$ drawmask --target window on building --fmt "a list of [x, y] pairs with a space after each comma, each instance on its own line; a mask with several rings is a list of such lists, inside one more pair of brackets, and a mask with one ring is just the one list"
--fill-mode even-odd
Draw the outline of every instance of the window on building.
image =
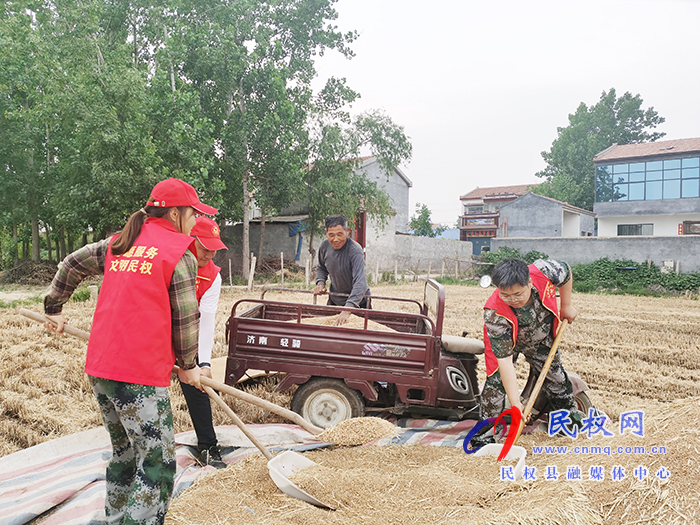
[[690, 157], [681, 159], [615, 164], [596, 167], [596, 202], [632, 201], [689, 198], [700, 198], [700, 157]]
[[683, 235], [700, 235], [700, 221], [683, 221]]
[[633, 236], [640, 235], [649, 236], [653, 235], [653, 224], [621, 224], [617, 226], [617, 236]]
[[483, 213], [484, 209], [484, 205], [476, 205], [472, 206], [466, 205], [464, 207], [464, 214], [481, 213]]

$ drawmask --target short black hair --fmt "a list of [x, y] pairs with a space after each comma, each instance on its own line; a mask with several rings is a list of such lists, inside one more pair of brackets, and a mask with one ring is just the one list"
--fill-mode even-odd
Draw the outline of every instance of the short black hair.
[[497, 287], [507, 289], [517, 285], [524, 286], [528, 285], [530, 278], [530, 273], [527, 263], [519, 259], [508, 258], [502, 260], [495, 265], [492, 275], [492, 282]]
[[346, 216], [340, 215], [328, 215], [325, 220], [325, 229], [328, 230], [328, 229], [339, 225], [346, 229], [348, 224]]

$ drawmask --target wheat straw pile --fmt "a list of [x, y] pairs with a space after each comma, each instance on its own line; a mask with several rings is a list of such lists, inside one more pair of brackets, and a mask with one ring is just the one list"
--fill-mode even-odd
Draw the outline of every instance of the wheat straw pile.
[[375, 417], [361, 417], [345, 420], [325, 430], [320, 434], [316, 436], [318, 440], [339, 445], [359, 445], [373, 442], [379, 439], [396, 435], [397, 433], [396, 427], [391, 423], [383, 419]]
[[[336, 326], [336, 324], [339, 314], [331, 316], [302, 318], [301, 322], [304, 324], [308, 324], [324, 326]], [[348, 319], [346, 323], [342, 325], [343, 328], [364, 329], [365, 325], [365, 318], [354, 315], [351, 315]], [[392, 332], [396, 331], [389, 327], [368, 318], [367, 323], [367, 329], [377, 331], [388, 331]], [[291, 320], [290, 322], [296, 322], [296, 320]]]
[[[700, 488], [699, 455], [700, 398], [670, 404], [665, 410], [645, 412], [645, 437], [615, 434], [613, 441], [603, 438], [551, 438], [544, 434], [524, 435], [518, 443], [530, 451], [533, 445], [583, 445], [646, 446], [662, 445], [668, 449], [665, 455], [570, 455], [564, 456], [527, 454], [527, 466], [537, 468], [538, 479], [507, 482], [500, 480], [500, 464], [492, 457], [467, 456], [460, 448], [411, 446], [332, 448], [304, 454], [318, 464], [298, 472], [291, 480], [298, 487], [335, 509], [331, 511], [318, 508], [281, 493], [268, 476], [266, 458], [256, 456], [199, 480], [172, 503], [166, 523], [173, 525], [188, 524], [234, 523], [315, 525], [320, 523], [339, 524], [514, 524], [604, 525], [611, 524], [700, 524]], [[591, 465], [605, 468], [605, 481], [591, 482], [584, 473], [582, 481], [566, 481], [568, 465], [576, 465], [586, 473]], [[640, 482], [633, 477], [633, 470], [641, 464], [647, 467], [651, 475]], [[627, 478], [613, 482], [609, 476], [613, 466], [623, 466]], [[555, 465], [561, 474], [560, 480], [546, 480], [544, 474], [549, 465]], [[672, 473], [665, 483], [651, 474], [662, 466]]]

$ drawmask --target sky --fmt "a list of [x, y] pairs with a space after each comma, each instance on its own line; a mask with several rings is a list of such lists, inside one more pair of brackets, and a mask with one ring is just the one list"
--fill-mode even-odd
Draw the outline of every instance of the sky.
[[335, 5], [339, 17], [334, 23], [342, 31], [357, 30], [360, 36], [351, 46], [356, 55], [351, 61], [332, 51], [317, 59], [317, 89], [330, 77], [346, 78], [349, 86], [362, 95], [352, 107], [353, 113], [379, 108], [405, 129], [413, 145], [412, 161], [400, 167], [413, 183], [410, 193], [410, 212], [414, 215], [416, 202], [428, 205], [434, 222], [454, 225], [461, 212], [460, 196], [478, 187], [540, 183], [535, 174], [546, 166], [540, 152], [549, 150], [559, 128], [568, 126], [568, 118], [582, 102], [591, 107], [599, 101], [602, 93], [614, 87], [619, 96], [626, 92], [642, 96], [644, 109], [652, 106], [666, 121], [655, 130], [667, 133], [663, 140], [700, 137], [700, 0], [559, 0], [555, 1], [389, 0], [339, 0]]

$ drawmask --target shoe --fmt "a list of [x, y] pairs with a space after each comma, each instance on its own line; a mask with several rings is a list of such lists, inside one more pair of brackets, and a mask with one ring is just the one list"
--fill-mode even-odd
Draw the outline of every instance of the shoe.
[[218, 469], [223, 469], [227, 467], [226, 463], [222, 459], [220, 450], [217, 444], [210, 447], [201, 450], [199, 455], [198, 460], [201, 466], [205, 466], [209, 465], [214, 467]]

